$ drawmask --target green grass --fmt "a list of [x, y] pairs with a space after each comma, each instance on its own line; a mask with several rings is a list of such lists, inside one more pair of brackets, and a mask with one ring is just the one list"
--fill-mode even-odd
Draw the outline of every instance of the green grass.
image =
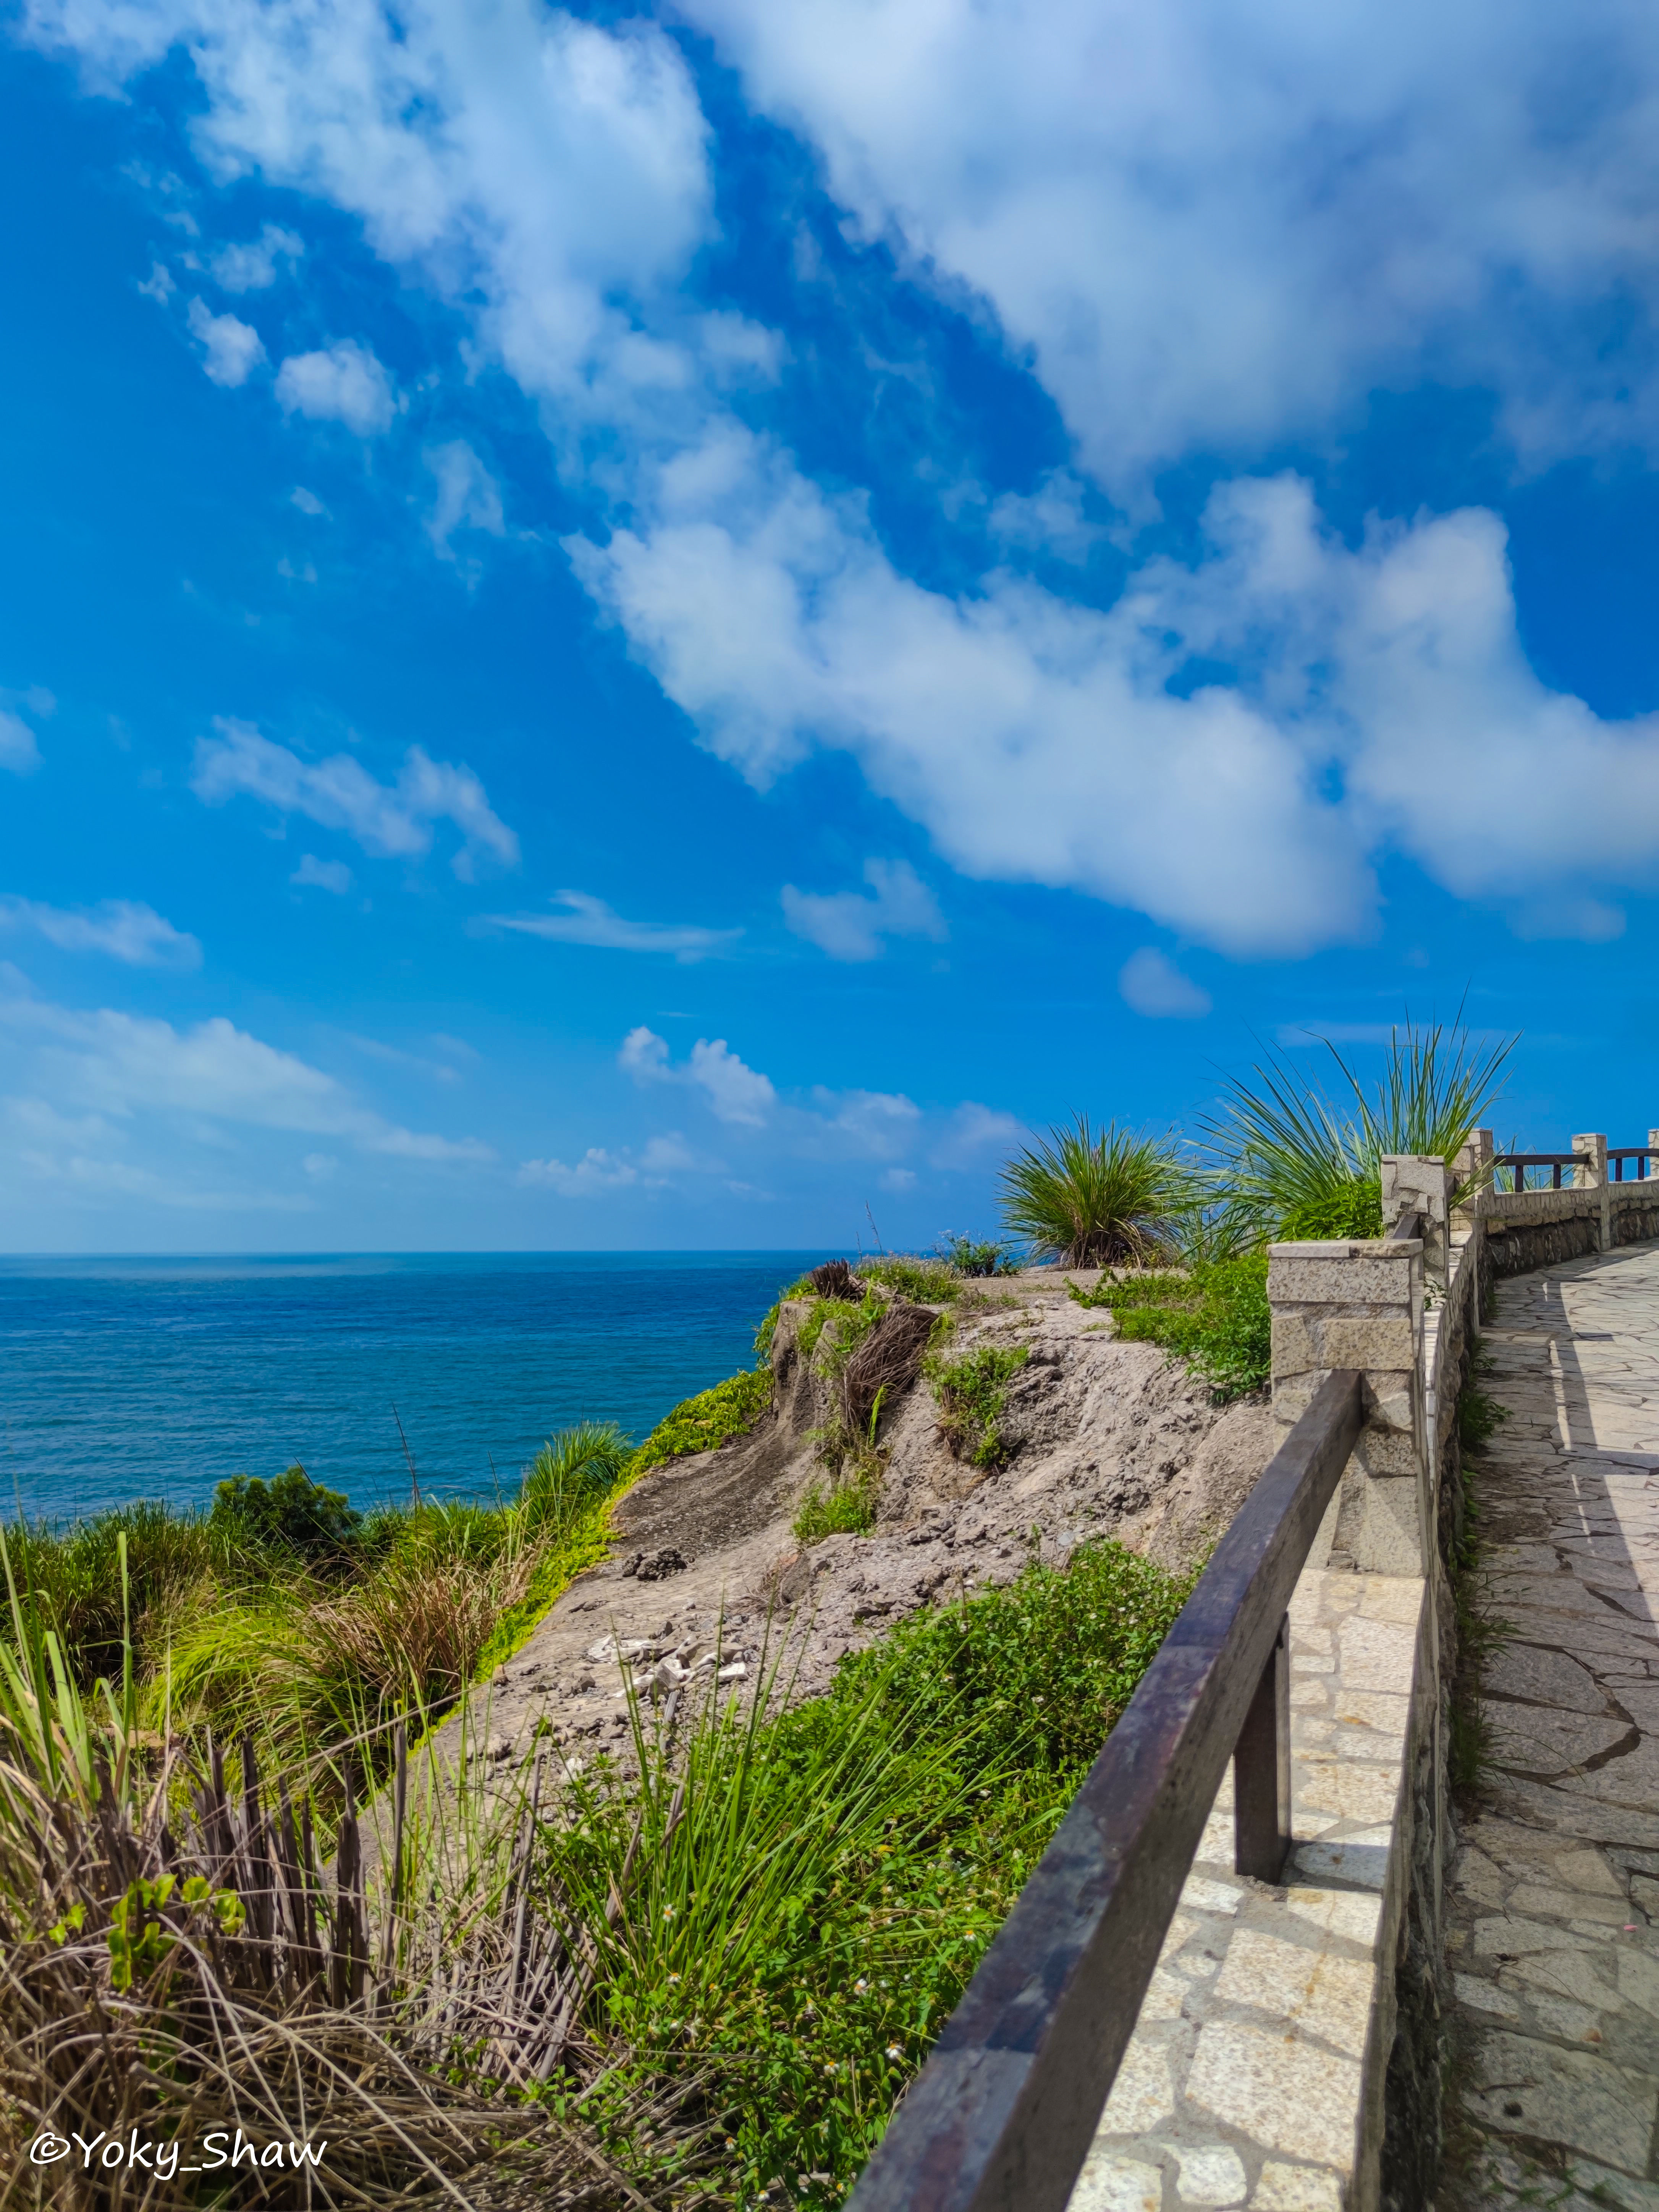
[[[636, 1711], [637, 1780], [603, 1764], [582, 1780], [573, 1826], [547, 1832], [542, 1879], [598, 1942], [593, 2019], [625, 2044], [641, 2074], [699, 2072], [724, 2150], [700, 2180], [719, 2203], [839, 2205], [1049, 1838], [1184, 1599], [1188, 1585], [1111, 1542], [1083, 1547], [1063, 1572], [1033, 1565], [1012, 1584], [902, 1624], [872, 1650], [843, 1661], [829, 1694], [768, 1719], [763, 1706], [706, 1713], [672, 1761]], [[672, 2189], [684, 2176], [636, 2135], [619, 2128], [606, 2148], [640, 2190]], [[612, 1929], [605, 1911], [635, 1836], [635, 1892]]]
[[1016, 1245], [1007, 1239], [976, 1240], [963, 1235], [947, 1235], [939, 1239], [939, 1258], [960, 1275], [973, 1278], [997, 1277], [1018, 1272], [1022, 1258]]
[[1156, 1342], [1189, 1364], [1209, 1385], [1212, 1401], [1221, 1404], [1267, 1386], [1271, 1377], [1271, 1318], [1267, 1293], [1267, 1260], [1264, 1252], [1195, 1265], [1186, 1272], [1164, 1271], [1115, 1281], [1104, 1276], [1093, 1291], [1067, 1285], [1077, 1302], [1113, 1312], [1117, 1334], [1125, 1340]]
[[823, 1480], [814, 1480], [802, 1499], [792, 1522], [792, 1531], [799, 1543], [809, 1547], [834, 1534], [866, 1534], [875, 1524], [880, 1490], [881, 1463], [872, 1452], [856, 1460], [852, 1467]]
[[941, 1410], [940, 1426], [956, 1455], [988, 1472], [1004, 1464], [1010, 1453], [1000, 1424], [1006, 1402], [1006, 1384], [1030, 1357], [1027, 1347], [986, 1346], [951, 1361], [938, 1351], [930, 1356], [926, 1370]]

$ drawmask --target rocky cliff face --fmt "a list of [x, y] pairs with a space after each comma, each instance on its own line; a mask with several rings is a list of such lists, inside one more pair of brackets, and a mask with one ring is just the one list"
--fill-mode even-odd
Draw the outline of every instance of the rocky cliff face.
[[636, 1671], [660, 1664], [665, 1682], [720, 1657], [726, 1667], [753, 1667], [769, 1617], [788, 1626], [794, 1696], [821, 1691], [839, 1657], [907, 1613], [1013, 1577], [1034, 1555], [1057, 1565], [1082, 1540], [1109, 1534], [1174, 1568], [1190, 1566], [1229, 1522], [1273, 1449], [1265, 1400], [1220, 1408], [1156, 1346], [1115, 1341], [1108, 1316], [1071, 1301], [1060, 1278], [1028, 1275], [966, 1297], [956, 1308], [952, 1358], [989, 1346], [1024, 1349], [1028, 1358], [1006, 1385], [1005, 1463], [986, 1473], [952, 1453], [933, 1391], [921, 1375], [883, 1399], [879, 1431], [881, 1468], [874, 1528], [802, 1548], [790, 1527], [811, 1484], [823, 1480], [821, 1435], [837, 1411], [834, 1393], [799, 1348], [808, 1301], [784, 1306], [773, 1343], [774, 1410], [742, 1438], [652, 1471], [617, 1506], [613, 1557], [567, 1589], [518, 1656], [472, 1698], [475, 1739], [499, 1763], [522, 1758], [544, 1722], [568, 1756], [619, 1744], [627, 1731], [617, 1650], [629, 1646]]

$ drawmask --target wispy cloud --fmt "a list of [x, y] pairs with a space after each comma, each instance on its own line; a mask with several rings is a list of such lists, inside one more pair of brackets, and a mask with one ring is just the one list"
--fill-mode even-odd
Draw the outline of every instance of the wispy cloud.
[[1184, 975], [1161, 951], [1146, 946], [1132, 955], [1121, 969], [1118, 981], [1121, 996], [1136, 1012], [1150, 1018], [1196, 1018], [1209, 1014], [1212, 1004], [1210, 994]]
[[364, 1107], [333, 1076], [216, 1017], [182, 1030], [162, 1019], [106, 1008], [84, 1012], [28, 996], [13, 971], [11, 995], [0, 996], [0, 1027], [34, 1058], [34, 1089], [83, 1109], [120, 1118], [143, 1111], [196, 1123], [213, 1121], [346, 1139], [365, 1152], [436, 1164], [483, 1164], [495, 1156], [481, 1140], [410, 1130]]
[[226, 245], [211, 258], [209, 266], [214, 279], [223, 290], [237, 295], [269, 288], [276, 280], [279, 264], [297, 262], [306, 252], [303, 240], [295, 233], [268, 222], [256, 240]]
[[7, 708], [0, 708], [0, 769], [21, 775], [31, 773], [40, 765], [40, 755], [34, 732], [21, 716]]
[[699, 961], [735, 942], [742, 933], [739, 929], [716, 930], [698, 925], [633, 921], [618, 915], [603, 900], [579, 890], [565, 890], [554, 894], [554, 902], [567, 910], [561, 915], [495, 915], [480, 917], [473, 927], [501, 928], [548, 940], [635, 952], [670, 955], [684, 964]]
[[458, 530], [471, 529], [499, 538], [504, 534], [505, 523], [499, 485], [471, 446], [461, 439], [425, 450], [422, 461], [434, 479], [434, 500], [426, 526], [434, 548], [444, 560], [456, 559], [451, 542]]
[[66, 909], [16, 896], [0, 896], [0, 927], [30, 930], [63, 951], [99, 952], [131, 965], [187, 969], [200, 966], [203, 949], [195, 936], [180, 931], [144, 902], [118, 899], [106, 900], [89, 908]]
[[880, 956], [889, 936], [921, 936], [940, 942], [949, 934], [933, 896], [908, 861], [871, 859], [864, 866], [866, 891], [823, 895], [802, 892], [792, 884], [784, 886], [781, 899], [787, 926], [837, 960], [866, 962]]
[[432, 848], [434, 824], [447, 818], [462, 832], [464, 844], [450, 864], [458, 875], [470, 881], [477, 854], [486, 852], [507, 866], [518, 865], [520, 851], [516, 836], [490, 809], [482, 782], [469, 767], [432, 761], [420, 746], [410, 746], [395, 784], [381, 785], [349, 754], [309, 763], [245, 722], [219, 717], [215, 725], [221, 736], [198, 740], [191, 787], [205, 804], [216, 805], [240, 794], [261, 799], [284, 813], [299, 812], [326, 827], [345, 830], [373, 855], [419, 859]]
[[337, 896], [344, 895], [350, 890], [353, 880], [351, 870], [343, 862], [324, 860], [307, 852], [290, 876], [289, 883], [297, 887], [316, 887]]

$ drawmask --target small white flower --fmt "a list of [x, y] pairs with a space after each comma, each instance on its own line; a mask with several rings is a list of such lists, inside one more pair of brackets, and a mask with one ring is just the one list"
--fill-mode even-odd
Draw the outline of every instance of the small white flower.
[[854, 1984], [854, 1987], [856, 1992], [863, 1992], [868, 1988], [867, 1979], [860, 1977]]
[[890, 2045], [887, 2046], [886, 2054], [890, 2059], [900, 2059], [903, 2055], [901, 2047], [896, 2045]]

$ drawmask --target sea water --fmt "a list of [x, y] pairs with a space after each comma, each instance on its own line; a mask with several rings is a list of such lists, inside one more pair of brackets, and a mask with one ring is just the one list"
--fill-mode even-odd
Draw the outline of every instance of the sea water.
[[826, 1255], [814, 1252], [286, 1256], [244, 1259], [0, 1259], [0, 1514], [66, 1519], [143, 1498], [185, 1505], [210, 1503], [216, 1482], [237, 1472], [270, 1477], [295, 1462], [359, 1505], [422, 1495], [507, 1495], [544, 1438], [581, 1420], [614, 1421], [637, 1440], [677, 1402], [753, 1363], [753, 1330], [781, 1288]]

